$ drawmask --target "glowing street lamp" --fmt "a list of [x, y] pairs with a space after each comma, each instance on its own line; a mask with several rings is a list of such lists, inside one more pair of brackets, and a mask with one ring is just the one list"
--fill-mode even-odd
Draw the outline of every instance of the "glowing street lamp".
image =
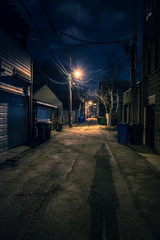
[[76, 70], [75, 75], [77, 78], [81, 76], [79, 75], [81, 75], [79, 71], [77, 71]]
[[82, 74], [81, 70], [74, 70], [73, 74], [76, 79], [77, 77], [77, 79], [81, 77], [82, 75]]
[[91, 106], [93, 103], [94, 102], [90, 101], [87, 103]]

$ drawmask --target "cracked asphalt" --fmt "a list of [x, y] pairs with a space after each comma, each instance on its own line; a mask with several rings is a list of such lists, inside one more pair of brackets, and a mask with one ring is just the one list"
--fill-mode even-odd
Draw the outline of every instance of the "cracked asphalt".
[[30, 240], [34, 239], [43, 240], [102, 240], [106, 239], [137, 240], [144, 240], [160, 239], [160, 231], [159, 227], [160, 219], [160, 172], [155, 168], [143, 157], [128, 147], [117, 143], [116, 134], [114, 131], [108, 131], [105, 126], [97, 125], [96, 121], [91, 120], [87, 122], [71, 129], [67, 128], [60, 132], [53, 133], [50, 140], [33, 149], [30, 149], [3, 163], [0, 167], [0, 236], [2, 240]]

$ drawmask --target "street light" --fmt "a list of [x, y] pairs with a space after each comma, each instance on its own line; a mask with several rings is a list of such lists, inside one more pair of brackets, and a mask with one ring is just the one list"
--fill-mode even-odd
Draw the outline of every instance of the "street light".
[[79, 69], [77, 69], [73, 71], [73, 73], [74, 77], [78, 79], [79, 77], [80, 79], [82, 75], [82, 71]]
[[77, 72], [76, 70], [75, 75], [77, 78], [80, 77], [81, 74], [78, 70]]
[[93, 103], [92, 101], [89, 101], [89, 102], [90, 107]]

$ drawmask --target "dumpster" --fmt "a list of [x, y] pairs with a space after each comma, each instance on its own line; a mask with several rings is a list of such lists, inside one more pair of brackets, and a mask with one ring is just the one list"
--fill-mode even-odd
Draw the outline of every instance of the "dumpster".
[[129, 124], [127, 123], [118, 123], [118, 143], [123, 144], [127, 144], [129, 135]]
[[131, 124], [129, 127], [129, 143], [135, 145], [139, 145], [143, 144], [143, 125], [141, 124]]
[[98, 117], [98, 124], [102, 125], [106, 125], [106, 118], [104, 117]]
[[50, 139], [51, 131], [51, 124], [49, 123], [43, 122], [39, 122], [38, 124], [37, 122], [38, 134], [38, 138], [43, 141], [48, 141], [46, 140]]

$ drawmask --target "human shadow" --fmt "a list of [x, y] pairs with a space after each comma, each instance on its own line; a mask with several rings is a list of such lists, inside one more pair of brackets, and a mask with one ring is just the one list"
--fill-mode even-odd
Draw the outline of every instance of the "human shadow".
[[104, 144], [102, 144], [100, 148], [97, 152], [95, 156], [96, 160], [96, 164], [94, 176], [90, 193], [88, 199], [88, 203], [91, 208], [91, 218], [90, 229], [89, 240], [102, 240], [105, 234], [105, 239], [110, 240], [114, 239], [115, 240], [119, 239], [119, 235], [116, 210], [119, 205], [118, 200], [114, 186], [113, 178], [112, 173], [112, 169], [110, 159], [111, 158]]

